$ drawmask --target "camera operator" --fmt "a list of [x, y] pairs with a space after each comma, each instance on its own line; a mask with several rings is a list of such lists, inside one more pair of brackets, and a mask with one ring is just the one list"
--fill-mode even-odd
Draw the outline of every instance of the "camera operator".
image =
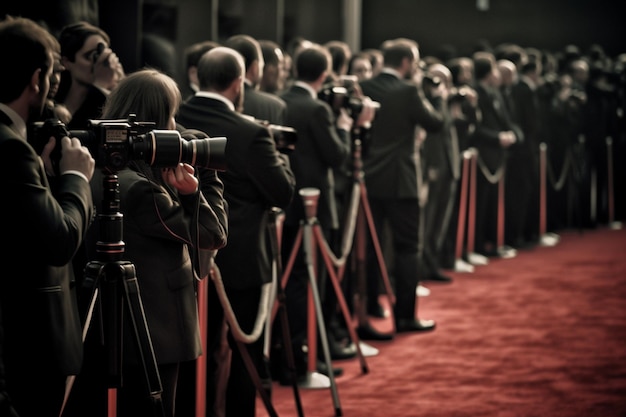
[[[201, 354], [201, 344], [195, 286], [195, 280], [204, 276], [198, 271], [193, 271], [198, 250], [218, 250], [227, 243], [227, 213], [222, 197], [223, 185], [215, 172], [204, 172], [205, 168], [197, 168], [183, 163], [167, 168], [155, 167], [142, 160], [132, 160], [117, 174], [119, 183], [119, 205], [123, 218], [125, 258], [134, 264], [138, 283], [143, 299], [143, 308], [152, 343], [163, 390], [162, 398], [165, 416], [174, 416], [179, 365], [195, 359]], [[123, 119], [133, 112], [139, 120], [155, 122], [155, 129], [175, 130], [176, 126], [175, 118], [181, 99], [181, 94], [174, 80], [162, 72], [144, 68], [127, 76], [107, 98], [103, 111], [104, 119]], [[118, 416], [151, 415], [154, 411], [134, 340], [131, 320], [123, 321], [122, 371], [123, 385], [118, 390]], [[106, 394], [106, 389], [102, 385], [107, 379], [94, 373], [104, 358], [97, 356], [102, 349], [98, 344], [99, 329], [93, 325], [90, 333], [93, 350], [86, 350], [86, 361], [96, 369], [85, 369], [77, 380], [76, 389], [68, 405], [68, 416], [94, 415], [106, 408], [103, 403], [88, 397]], [[102, 203], [99, 208], [106, 211], [103, 200], [107, 191], [95, 176], [92, 185], [95, 203]], [[89, 255], [97, 255], [94, 244], [104, 236], [94, 236], [86, 242]], [[81, 378], [97, 385], [81, 387]], [[109, 317], [102, 317], [103, 325], [111, 325]], [[72, 398], [78, 408], [72, 409]], [[109, 345], [108, 350], [117, 348]]]
[[92, 197], [89, 183], [94, 171], [95, 161], [77, 138], [60, 137], [63, 152], [54, 195], [51, 190], [44, 167], [51, 168], [49, 155], [56, 141], [51, 137], [40, 158], [26, 140], [26, 125], [40, 116], [47, 95], [53, 66], [54, 40], [51, 34], [30, 19], [9, 17], [0, 22], [0, 52], [3, 57], [14, 58], [12, 64], [0, 66], [0, 177], [3, 191], [9, 200], [5, 200], [0, 211], [4, 236], [10, 244], [3, 249], [1, 261], [6, 266], [17, 265], [19, 274], [4, 277], [0, 282], [0, 416], [58, 417], [63, 401], [66, 377], [79, 373], [83, 355], [80, 323], [74, 290], [74, 274], [71, 262], [84, 237], [93, 217]]
[[[441, 272], [442, 267], [440, 262], [444, 243], [452, 217], [461, 165], [457, 132], [450, 106], [451, 93], [453, 89], [452, 75], [448, 67], [441, 63], [433, 63], [428, 66], [427, 71], [428, 76], [423, 78], [423, 86], [427, 99], [435, 101], [437, 96], [442, 96], [446, 98], [442, 105], [442, 113], [444, 117], [444, 129], [426, 136], [421, 153], [424, 163], [424, 173], [428, 191], [427, 201], [424, 210], [424, 232], [423, 265], [424, 275], [422, 279], [428, 281], [444, 283], [453, 281], [450, 277]], [[446, 90], [442, 93], [437, 92], [441, 89]]]
[[[232, 48], [216, 47], [204, 54], [198, 64], [199, 91], [181, 106], [177, 120], [187, 128], [199, 129], [213, 136], [225, 136], [229, 138], [226, 148], [227, 171], [219, 174], [224, 183], [224, 195], [229, 208], [229, 244], [217, 253], [215, 262], [220, 271], [228, 300], [239, 326], [244, 333], [251, 334], [257, 321], [263, 287], [272, 281], [272, 256], [267, 233], [271, 207], [284, 209], [292, 202], [295, 186], [295, 180], [286, 155], [279, 153], [268, 127], [250, 120], [239, 112], [245, 95], [244, 83], [245, 69], [244, 57]], [[213, 415], [220, 400], [216, 397], [221, 384], [226, 383], [225, 416], [254, 417], [256, 406], [256, 389], [235, 339], [232, 328], [227, 337], [232, 352], [227, 382], [217, 380], [218, 365], [215, 356], [220, 350], [224, 310], [217, 296], [215, 285], [211, 280], [209, 287], [208, 304], [208, 338], [206, 346], [207, 372], [207, 415]], [[258, 338], [244, 345], [257, 370], [264, 366], [263, 351], [263, 332]], [[183, 417], [194, 415], [192, 410], [179, 408], [176, 416]], [[195, 382], [188, 380], [184, 382], [193, 388]]]
[[[298, 133], [298, 146], [290, 155], [291, 165], [294, 171], [297, 189], [312, 187], [320, 190], [317, 217], [325, 239], [330, 243], [332, 234], [339, 229], [339, 215], [335, 192], [335, 182], [334, 171], [350, 160], [350, 132], [355, 123], [344, 106], [333, 113], [332, 107], [318, 96], [331, 73], [332, 60], [328, 49], [318, 44], [304, 42], [294, 55], [294, 63], [297, 79], [281, 96], [287, 104], [287, 117], [286, 124], [295, 128]], [[290, 319], [290, 330], [297, 375], [304, 378], [307, 368], [305, 354], [302, 350], [306, 343], [307, 313], [306, 301], [309, 277], [302, 251], [297, 256], [286, 286], [287, 308]], [[294, 201], [287, 211], [283, 229], [283, 259], [287, 259], [292, 251], [300, 224], [306, 217], [302, 201]], [[332, 287], [327, 280], [325, 269], [320, 257], [319, 273], [320, 277], [320, 297], [327, 297], [322, 306], [326, 328], [329, 328], [330, 321], [336, 313], [336, 304]], [[282, 384], [288, 383], [283, 361], [278, 356], [272, 365], [276, 365], [276, 376]], [[340, 370], [319, 369], [322, 373], [340, 372]], [[324, 286], [328, 287], [329, 291], [324, 291]], [[318, 360], [320, 366], [325, 364]]]
[[256, 119], [263, 120], [276, 125], [283, 125], [286, 113], [286, 105], [284, 101], [274, 94], [264, 92], [259, 89], [259, 83], [263, 77], [265, 65], [263, 54], [259, 42], [249, 35], [240, 34], [229, 37], [224, 43], [224, 46], [232, 48], [241, 54], [244, 59], [246, 69], [244, 83], [243, 106], [242, 113], [255, 117]]
[[68, 129], [84, 129], [88, 127], [88, 120], [99, 118], [106, 97], [125, 75], [124, 70], [117, 56], [110, 47], [110, 37], [104, 30], [87, 22], [81, 21], [64, 27], [59, 35], [59, 42], [61, 46], [61, 62], [66, 70], [62, 75], [57, 97], [57, 101], [65, 106], [71, 115], [71, 120], [67, 123]]
[[[367, 143], [372, 121], [379, 105], [362, 93], [357, 76], [348, 74], [352, 53], [347, 43], [336, 40], [325, 43], [331, 54], [333, 72], [329, 76], [324, 86], [318, 95], [331, 106], [337, 117], [343, 108], [352, 118], [354, 123], [350, 133], [351, 157], [346, 159], [340, 166], [333, 169], [336, 200], [340, 226], [331, 236], [331, 246], [338, 254], [342, 250], [341, 245], [345, 226], [350, 219], [350, 201], [355, 179], [354, 162], [356, 140], [360, 140], [361, 144], [360, 150], [361, 154], [367, 152], [362, 143]], [[344, 343], [348, 336], [345, 320], [338, 310], [336, 296], [331, 285], [326, 285], [326, 294], [323, 294], [327, 309], [337, 309], [327, 328], [330, 354], [333, 359], [345, 359], [357, 356], [356, 346], [352, 343]], [[360, 338], [366, 340], [387, 340], [391, 337], [378, 332], [368, 323], [366, 306], [359, 306], [363, 311], [354, 312], [359, 321], [357, 329]], [[349, 306], [354, 310], [352, 303], [355, 297], [355, 291], [360, 287], [351, 268], [346, 270], [347, 279], [342, 280], [344, 296]], [[376, 297], [372, 315], [384, 318], [385, 312]], [[375, 281], [373, 287], [379, 287], [379, 282]], [[377, 279], [370, 275], [367, 279]], [[366, 59], [367, 65], [371, 63]], [[363, 299], [364, 294], [359, 298]]]
[[[394, 269], [396, 302], [394, 309], [395, 326], [397, 332], [413, 332], [434, 330], [435, 324], [433, 320], [416, 319], [416, 290], [421, 277], [420, 264], [420, 218], [422, 209], [418, 199], [418, 176], [422, 175], [418, 168], [419, 148], [415, 135], [417, 127], [431, 133], [441, 130], [443, 126], [443, 116], [424, 96], [422, 89], [414, 81], [420, 77], [419, 66], [420, 56], [417, 41], [401, 38], [384, 42], [381, 48], [384, 55], [384, 68], [380, 74], [360, 83], [363, 93], [380, 103], [381, 108], [373, 122], [368, 150], [364, 159], [364, 170], [370, 205], [378, 236], [382, 237], [385, 221], [389, 221], [394, 257]], [[376, 257], [371, 244], [368, 256], [368, 273], [377, 273]], [[374, 292], [368, 292], [369, 297]]]

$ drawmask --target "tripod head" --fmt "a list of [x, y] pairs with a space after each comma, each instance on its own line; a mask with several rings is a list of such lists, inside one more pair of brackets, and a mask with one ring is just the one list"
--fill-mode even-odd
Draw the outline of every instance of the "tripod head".
[[119, 183], [117, 174], [103, 170], [102, 187], [102, 195], [101, 210], [97, 217], [99, 221], [99, 235], [96, 244], [96, 254], [99, 260], [108, 261], [121, 261], [125, 248], [125, 244], [123, 240], [123, 215], [120, 211]]

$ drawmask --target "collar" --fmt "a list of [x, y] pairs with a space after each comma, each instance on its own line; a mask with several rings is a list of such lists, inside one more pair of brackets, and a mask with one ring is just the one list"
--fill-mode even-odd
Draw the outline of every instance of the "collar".
[[27, 133], [26, 125], [23, 119], [10, 107], [3, 103], [0, 103], [0, 111], [2, 111], [8, 116], [12, 123], [9, 126], [12, 130], [16, 132], [19, 136], [25, 140], [27, 139]]
[[402, 79], [402, 77], [400, 73], [396, 70], [392, 68], [388, 67], [384, 67], [381, 71], [383, 73], [389, 74], [394, 76], [399, 79]]
[[199, 91], [195, 93], [195, 96], [199, 97], [203, 97], [213, 99], [220, 101], [224, 103], [233, 111], [235, 111], [234, 104], [229, 100], [225, 97], [217, 93], [204, 91]]
[[295, 86], [302, 88], [306, 90], [310, 93], [311, 97], [315, 99], [317, 98], [317, 94], [313, 88], [309, 84], [302, 81], [295, 81], [294, 83], [294, 87]]

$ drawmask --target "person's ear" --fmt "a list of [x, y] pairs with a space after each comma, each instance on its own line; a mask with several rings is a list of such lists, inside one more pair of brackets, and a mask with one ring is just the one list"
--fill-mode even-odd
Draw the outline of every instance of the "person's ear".
[[42, 70], [43, 69], [39, 68], [38, 69], [34, 71], [31, 77], [30, 83], [30, 87], [37, 93], [39, 93], [40, 89], [40, 79]]
[[233, 80], [229, 88], [235, 95], [239, 94], [241, 90], [243, 87], [243, 76], [239, 76]]
[[251, 64], [248, 70], [249, 74], [250, 72], [250, 77], [248, 77], [250, 80], [255, 81], [259, 79], [261, 74], [260, 73], [260, 69], [259, 60], [254, 60]]

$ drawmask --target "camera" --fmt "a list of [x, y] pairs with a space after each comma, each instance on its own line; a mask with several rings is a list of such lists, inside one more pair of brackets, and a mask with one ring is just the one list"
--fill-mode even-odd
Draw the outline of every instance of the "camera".
[[295, 150], [295, 146], [297, 139], [297, 133], [295, 129], [291, 127], [269, 124], [268, 128], [274, 140], [278, 151], [284, 154], [288, 154]]
[[255, 122], [265, 127], [269, 130], [270, 134], [275, 143], [277, 149], [280, 153], [287, 154], [291, 153], [295, 148], [297, 140], [297, 132], [294, 128], [280, 125], [272, 124], [267, 120], [258, 119], [250, 115], [242, 114], [241, 116], [248, 120]]
[[441, 78], [439, 76], [431, 74], [427, 72], [427, 73], [424, 74], [422, 82], [423, 82], [424, 86], [432, 88], [437, 88], [442, 82]]
[[455, 88], [451, 89], [450, 94], [448, 98], [448, 102], [451, 103], [460, 103], [464, 102], [467, 98], [467, 93], [466, 89], [462, 88]]
[[[359, 92], [357, 79], [353, 76], [343, 76], [336, 80], [325, 84], [318, 94], [318, 98], [330, 105], [330, 106], [335, 113], [339, 113], [340, 109], [344, 108], [355, 121], [359, 116], [364, 107], [364, 102]], [[378, 108], [380, 104], [372, 101], [373, 105]]]
[[138, 122], [132, 113], [127, 119], [104, 120], [90, 120], [88, 130], [68, 130], [63, 122], [56, 119], [48, 119], [42, 122], [35, 122], [32, 127], [32, 133], [29, 137], [32, 145], [39, 155], [51, 136], [56, 137], [56, 145], [50, 156], [56, 173], [58, 175], [58, 164], [61, 157], [61, 138], [65, 136], [78, 138], [89, 151], [96, 162], [96, 166], [112, 174], [127, 167], [129, 161], [141, 160], [154, 167], [172, 167], [180, 163], [222, 171], [226, 170], [225, 150], [227, 138], [221, 137], [186, 140], [178, 130], [157, 130], [154, 122]]

